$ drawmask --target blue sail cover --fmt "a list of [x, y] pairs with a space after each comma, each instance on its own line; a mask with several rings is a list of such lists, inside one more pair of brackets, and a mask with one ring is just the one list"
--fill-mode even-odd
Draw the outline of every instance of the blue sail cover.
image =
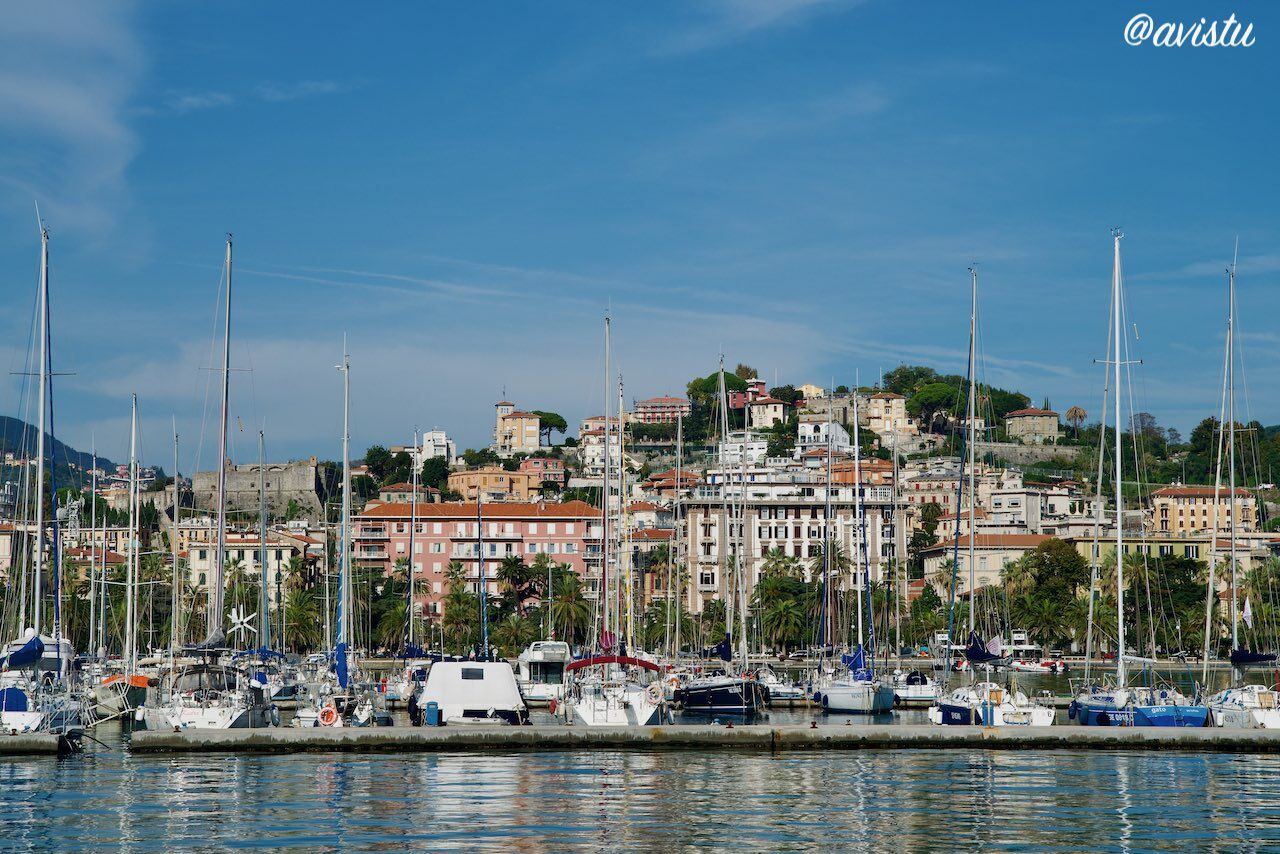
[[965, 652], [966, 657], [970, 663], [985, 663], [998, 660], [1000, 656], [989, 651], [984, 644], [976, 632], [971, 632], [968, 641]]
[[731, 635], [726, 633], [723, 640], [719, 643], [715, 645], [707, 647], [703, 647], [701, 651], [701, 658], [708, 659], [718, 658], [726, 662], [732, 660], [733, 655]]
[[10, 686], [5, 688], [0, 688], [0, 711], [19, 712], [25, 712], [29, 710], [28, 699], [26, 694], [19, 688]]
[[343, 643], [338, 643], [334, 652], [335, 660], [334, 664], [339, 684], [344, 690], [349, 686], [349, 678], [347, 648], [347, 644]]
[[45, 647], [39, 636], [34, 636], [25, 642], [23, 646], [0, 659], [0, 666], [10, 669], [24, 667], [34, 664], [40, 660], [43, 655]]
[[842, 654], [841, 663], [849, 668], [856, 680], [870, 680], [873, 674], [868, 666], [868, 654], [862, 645], [858, 645], [851, 654]]
[[1243, 648], [1232, 650], [1230, 654], [1231, 664], [1235, 667], [1244, 667], [1271, 663], [1277, 661], [1277, 654], [1253, 651]]

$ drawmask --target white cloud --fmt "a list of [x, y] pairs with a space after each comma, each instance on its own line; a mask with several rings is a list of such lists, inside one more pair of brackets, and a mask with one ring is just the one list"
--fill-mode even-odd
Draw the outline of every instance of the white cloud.
[[0, 172], [28, 211], [31, 199], [40, 199], [43, 214], [57, 226], [102, 233], [110, 229], [128, 204], [127, 169], [138, 149], [137, 138], [125, 121], [130, 100], [144, 67], [142, 51], [131, 29], [133, 3], [82, 2], [12, 4], [6, 8], [0, 41]]
[[864, 0], [707, 0], [697, 6], [696, 21], [690, 26], [673, 33], [661, 42], [657, 49], [658, 54], [687, 54], [716, 47], [770, 29], [798, 25], [817, 15], [846, 9], [864, 2]]
[[228, 107], [248, 101], [279, 103], [351, 91], [354, 86], [329, 80], [311, 80], [287, 83], [267, 82], [259, 84], [246, 93], [238, 94], [217, 90], [194, 92], [173, 92], [164, 104], [168, 111], [179, 114]]

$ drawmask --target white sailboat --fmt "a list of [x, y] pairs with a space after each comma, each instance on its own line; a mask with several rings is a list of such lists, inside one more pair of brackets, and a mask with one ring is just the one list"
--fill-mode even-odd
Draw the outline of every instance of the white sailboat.
[[[17, 614], [21, 636], [7, 644], [0, 658], [0, 730], [24, 732], [43, 731], [61, 734], [75, 745], [83, 732], [83, 706], [72, 694], [71, 677], [74, 650], [62, 631], [58, 518], [55, 504], [50, 533], [46, 529], [44, 493], [46, 477], [50, 480], [50, 494], [56, 496], [52, 467], [46, 474], [46, 432], [52, 432], [52, 354], [50, 326], [49, 259], [49, 231], [41, 224], [41, 241], [38, 304], [38, 412], [36, 430], [36, 479], [31, 499], [35, 504], [35, 541], [31, 561], [32, 573], [30, 594], [24, 581]], [[53, 600], [53, 623], [51, 633], [45, 633], [43, 623], [46, 597]], [[52, 558], [49, 565], [53, 589], [46, 595], [44, 584], [46, 542]]]
[[227, 636], [223, 630], [224, 576], [226, 557], [226, 472], [230, 366], [229, 359], [232, 309], [232, 236], [227, 234], [224, 266], [226, 281], [219, 443], [215, 564], [208, 597], [208, 635], [202, 643], [188, 650], [197, 660], [184, 665], [174, 660], [161, 688], [154, 696], [154, 701], [137, 709], [135, 716], [146, 728], [159, 730], [257, 728], [278, 724], [278, 714], [266, 695], [266, 687], [242, 669], [218, 661], [226, 650]]
[[[604, 322], [604, 421], [603, 470], [601, 496], [602, 531], [602, 562], [599, 604], [599, 622], [595, 630], [596, 654], [567, 664], [566, 717], [575, 723], [587, 726], [651, 725], [661, 723], [666, 716], [666, 702], [661, 683], [657, 681], [643, 682], [644, 676], [661, 670], [654, 662], [627, 654], [621, 649], [618, 628], [619, 616], [613, 607], [613, 591], [610, 585], [615, 582], [616, 573], [611, 573], [610, 476], [610, 447], [612, 431], [610, 420], [611, 377], [610, 368], [610, 318], [606, 315]], [[620, 506], [626, 497], [620, 493], [618, 497]], [[621, 429], [620, 412], [617, 425]]]
[[1220, 432], [1216, 469], [1210, 574], [1206, 596], [1206, 615], [1202, 682], [1206, 682], [1212, 631], [1212, 601], [1217, 595], [1214, 573], [1217, 562], [1219, 492], [1222, 486], [1222, 464], [1225, 455], [1228, 469], [1228, 549], [1231, 637], [1232, 686], [1209, 697], [1206, 702], [1213, 724], [1219, 727], [1280, 729], [1280, 695], [1275, 686], [1246, 683], [1243, 677], [1249, 668], [1275, 666], [1276, 653], [1241, 647], [1240, 622], [1251, 628], [1253, 622], [1250, 604], [1247, 598], [1242, 612], [1239, 608], [1237, 542], [1239, 509], [1236, 473], [1235, 361], [1236, 313], [1235, 263], [1228, 270], [1228, 310], [1224, 380], [1225, 429]]
[[[1114, 371], [1111, 377], [1114, 413], [1114, 498], [1116, 511], [1115, 544], [1117, 602], [1117, 643], [1116, 668], [1113, 682], [1099, 683], [1086, 679], [1079, 685], [1067, 715], [1082, 725], [1115, 726], [1201, 727], [1208, 717], [1208, 709], [1184, 696], [1175, 686], [1166, 684], [1129, 685], [1128, 665], [1134, 662], [1148, 668], [1154, 661], [1130, 655], [1126, 647], [1124, 556], [1124, 512], [1121, 398], [1122, 366], [1126, 364], [1127, 344], [1122, 317], [1123, 289], [1120, 243], [1123, 234], [1117, 228], [1113, 233], [1113, 266], [1111, 304], [1110, 354], [1106, 364]], [[1087, 649], [1092, 647], [1092, 614], [1091, 610]], [[1092, 608], [1094, 582], [1091, 577], [1090, 603]], [[1104, 429], [1100, 434], [1104, 442], [1106, 433]]]
[[[855, 562], [855, 583], [857, 594], [857, 647], [852, 655], [841, 658], [848, 672], [821, 685], [814, 693], [814, 698], [828, 713], [883, 714], [891, 711], [895, 704], [895, 689], [876, 676], [874, 657], [874, 623], [872, 615], [862, 478], [858, 398], [855, 392], [853, 421], [855, 520], [857, 543]], [[829, 470], [827, 487], [828, 497], [832, 488]], [[826, 544], [829, 549], [832, 539], [828, 532]], [[830, 449], [830, 431], [828, 431], [828, 453]], [[831, 525], [829, 512], [825, 524]], [[864, 612], [867, 618], [864, 625]]]
[[[970, 682], [938, 697], [937, 703], [928, 709], [929, 721], [939, 725], [980, 725], [989, 726], [1024, 725], [1044, 726], [1053, 725], [1056, 716], [1054, 708], [1034, 702], [1012, 685], [1006, 687], [990, 681]], [[971, 269], [971, 310], [969, 339], [965, 442], [967, 454], [967, 481], [971, 519], [968, 540], [968, 588], [970, 603], [968, 611], [968, 645], [965, 649], [968, 679], [975, 680], [975, 669], [980, 666], [992, 667], [1004, 664], [1002, 641], [998, 635], [984, 645], [977, 634], [976, 619], [976, 560], [975, 556], [976, 526], [976, 476], [977, 380], [977, 268]], [[953, 553], [951, 611], [953, 615], [962, 505], [957, 495], [955, 541]], [[949, 664], [953, 648], [947, 632], [945, 655]]]

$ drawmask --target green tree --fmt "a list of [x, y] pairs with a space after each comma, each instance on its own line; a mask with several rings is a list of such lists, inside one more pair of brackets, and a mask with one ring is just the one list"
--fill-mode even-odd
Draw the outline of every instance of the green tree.
[[532, 414], [537, 416], [539, 420], [540, 444], [548, 446], [552, 444], [552, 433], [557, 432], [563, 435], [567, 432], [568, 424], [565, 418], [558, 413], [538, 410], [533, 410]]
[[420, 475], [420, 483], [424, 486], [441, 490], [448, 489], [448, 477], [450, 472], [449, 461], [443, 457], [434, 457], [424, 461]]
[[364, 462], [368, 469], [370, 475], [376, 483], [382, 483], [386, 474], [392, 463], [392, 454], [382, 445], [373, 445], [366, 451]]

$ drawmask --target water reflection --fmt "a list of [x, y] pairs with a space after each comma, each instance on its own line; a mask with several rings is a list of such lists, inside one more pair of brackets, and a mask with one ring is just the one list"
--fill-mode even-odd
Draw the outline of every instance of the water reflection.
[[401, 849], [411, 847], [514, 850], [715, 848], [1138, 850], [1218, 846], [1268, 848], [1280, 843], [1280, 785], [1275, 758], [1164, 752], [969, 751], [916, 750], [781, 754], [685, 752], [133, 757], [118, 749], [75, 757], [0, 762], [3, 847], [26, 850], [175, 849], [290, 845], [305, 848]]

